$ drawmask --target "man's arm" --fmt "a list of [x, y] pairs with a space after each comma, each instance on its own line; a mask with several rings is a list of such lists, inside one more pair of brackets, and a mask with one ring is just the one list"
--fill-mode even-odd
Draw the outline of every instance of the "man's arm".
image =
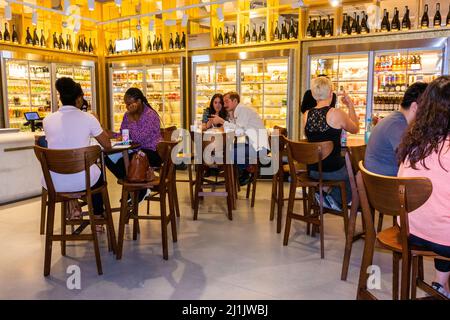
[[99, 135], [94, 137], [104, 149], [108, 149], [112, 148], [111, 142], [109, 137], [107, 133], [105, 131], [101, 131], [103, 132]]

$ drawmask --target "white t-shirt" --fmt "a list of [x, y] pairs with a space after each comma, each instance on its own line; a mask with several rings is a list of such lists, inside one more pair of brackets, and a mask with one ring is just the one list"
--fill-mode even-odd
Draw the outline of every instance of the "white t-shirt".
[[[73, 106], [61, 106], [58, 111], [45, 117], [43, 121], [43, 125], [49, 149], [73, 149], [86, 147], [90, 146], [90, 141], [91, 137], [98, 137], [103, 131], [103, 130], [98, 120], [90, 113], [84, 112]], [[73, 174], [65, 174], [51, 173], [54, 186], [57, 192], [72, 192], [81, 191], [86, 189], [85, 178], [85, 171]], [[97, 165], [92, 165], [90, 169], [91, 187], [97, 182], [101, 174], [100, 169]], [[46, 187], [44, 179], [42, 179], [42, 185]]]

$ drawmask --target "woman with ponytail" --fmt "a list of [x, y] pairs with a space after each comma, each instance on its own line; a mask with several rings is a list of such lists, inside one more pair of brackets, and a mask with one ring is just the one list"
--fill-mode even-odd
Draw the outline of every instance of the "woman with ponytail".
[[[129, 88], [124, 95], [124, 100], [127, 111], [124, 115], [120, 130], [121, 133], [111, 133], [113, 138], [117, 138], [121, 136], [122, 130], [129, 129], [129, 139], [139, 144], [141, 151], [145, 152], [152, 167], [158, 167], [162, 163], [156, 149], [157, 144], [161, 141], [160, 126], [160, 119], [157, 113], [151, 106], [140, 89], [136, 88]], [[115, 162], [107, 157], [105, 162], [110, 171], [119, 179], [124, 179], [126, 174], [123, 157]], [[144, 199], [145, 191], [142, 196], [139, 200]]]

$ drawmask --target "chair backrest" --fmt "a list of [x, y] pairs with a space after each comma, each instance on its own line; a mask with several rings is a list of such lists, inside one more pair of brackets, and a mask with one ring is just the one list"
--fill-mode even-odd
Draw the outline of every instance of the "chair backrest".
[[365, 192], [370, 205], [376, 210], [386, 215], [399, 216], [415, 210], [424, 204], [428, 199], [432, 192], [432, 183], [428, 178], [422, 177], [414, 177], [408, 178], [384, 176], [373, 173], [367, 170], [364, 166], [361, 160], [359, 166], [363, 183]]
[[162, 138], [163, 141], [172, 141], [172, 133], [178, 128], [175, 126], [169, 126], [171, 127], [164, 128], [160, 128], [160, 131]]
[[35, 155], [41, 164], [44, 177], [49, 193], [55, 191], [51, 176], [49, 171], [61, 174], [72, 174], [85, 171], [86, 175], [86, 184], [88, 188], [90, 185], [90, 172], [89, 168], [99, 160], [101, 155], [101, 150], [100, 146], [96, 145], [83, 148], [73, 149], [50, 149], [34, 146]]
[[[211, 152], [214, 147], [214, 155], [215, 159], [219, 161], [224, 161], [220, 163], [225, 163], [228, 154], [229, 156], [234, 145], [235, 137], [234, 132], [224, 133], [226, 132], [194, 132], [194, 151], [197, 163], [201, 158], [204, 163], [205, 161], [203, 157], [206, 148], [211, 148]], [[201, 140], [201, 150], [200, 145], [196, 145]]]
[[279, 126], [275, 125], [273, 128], [274, 131], [278, 131], [280, 135], [287, 137], [288, 137], [288, 133], [286, 128], [284, 127]]
[[160, 141], [157, 146], [157, 151], [162, 161], [161, 163], [160, 176], [160, 183], [163, 185], [167, 184], [169, 180], [173, 173], [174, 168], [174, 164], [172, 160], [172, 150], [177, 144], [177, 142], [171, 141]]
[[[286, 148], [287, 129], [279, 126], [274, 126], [272, 131], [269, 136], [269, 144], [272, 156], [272, 158], [278, 158], [278, 169], [279, 167], [278, 173], [282, 173], [283, 157], [283, 156], [287, 155]], [[272, 139], [278, 139], [278, 146], [272, 145]]]
[[354, 176], [359, 170], [359, 163], [360, 161], [364, 161], [366, 149], [367, 145], [361, 145], [359, 146], [348, 146], [347, 149], [346, 157], [348, 156], [349, 161], [350, 159], [350, 163], [346, 163], [347, 165], [349, 164], [352, 169]]

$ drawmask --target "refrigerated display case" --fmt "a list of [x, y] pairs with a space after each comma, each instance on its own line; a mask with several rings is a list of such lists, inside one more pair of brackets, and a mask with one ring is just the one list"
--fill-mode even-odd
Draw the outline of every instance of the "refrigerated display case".
[[[68, 77], [72, 78], [76, 82], [80, 83], [84, 93], [84, 97], [88, 102], [91, 111], [95, 112], [96, 110], [95, 87], [94, 83], [93, 66], [85, 66], [69, 64], [55, 64], [55, 81], [62, 77]], [[55, 101], [55, 106], [59, 104], [57, 98]]]
[[50, 64], [20, 60], [10, 59], [5, 59], [5, 79], [6, 83], [5, 98], [7, 110], [6, 126], [12, 128], [28, 129], [22, 126], [26, 122], [24, 116], [25, 112], [35, 111], [39, 113], [40, 117], [43, 118], [52, 111], [51, 100], [51, 83]]
[[110, 70], [110, 80], [111, 86], [110, 90], [112, 111], [112, 126], [114, 131], [119, 131], [123, 116], [126, 111], [126, 107], [124, 103], [124, 95], [127, 89], [131, 87], [136, 87], [142, 90], [148, 101], [151, 105], [158, 113], [161, 119], [161, 127], [168, 127], [173, 126], [180, 127], [184, 127], [183, 118], [184, 103], [183, 94], [183, 81], [184, 77], [183, 68], [183, 59], [177, 58], [168, 58], [166, 63], [161, 63], [163, 59], [158, 59], [147, 61], [152, 64], [148, 66], [133, 67], [133, 62], [129, 62], [130, 66], [121, 66], [124, 64], [112, 64]]
[[[330, 77], [338, 96], [337, 102], [338, 108], [341, 104], [340, 97], [344, 89], [355, 100], [356, 110], [360, 117], [360, 130], [356, 138], [364, 134], [370, 118], [372, 125], [399, 108], [404, 93], [409, 85], [417, 81], [430, 82], [448, 70], [449, 57], [448, 48], [450, 42], [449, 37], [435, 36], [431, 33], [426, 35], [406, 35], [375, 37], [356, 39], [354, 44], [344, 40], [331, 40], [327, 42], [317, 41], [306, 42], [303, 49], [302, 58], [307, 62], [305, 67], [308, 71], [304, 77], [302, 94], [310, 87], [311, 80], [320, 74], [324, 74]], [[412, 39], [417, 36], [421, 38]]]
[[[292, 90], [294, 78], [291, 71], [293, 55], [293, 50], [288, 49], [275, 52], [271, 51], [263, 52], [243, 53], [217, 54], [209, 56], [201, 55], [192, 57], [192, 64], [194, 89], [193, 96], [193, 122], [201, 119], [204, 109], [209, 106], [210, 100], [215, 93], [224, 93], [230, 91], [237, 91], [240, 95], [242, 104], [252, 107], [260, 114], [267, 128], [271, 128], [276, 125], [290, 129], [292, 116], [288, 116], [292, 106], [290, 91]], [[203, 62], [207, 57], [210, 62]]]
[[360, 54], [349, 54], [327, 55], [311, 56], [311, 74], [310, 81], [318, 76], [325, 75], [329, 77], [333, 84], [333, 91], [337, 93], [336, 107], [341, 107], [341, 98], [344, 92], [348, 93], [354, 101], [355, 111], [359, 118], [360, 134], [364, 134], [367, 105], [367, 89], [368, 77], [369, 53], [364, 53]]

